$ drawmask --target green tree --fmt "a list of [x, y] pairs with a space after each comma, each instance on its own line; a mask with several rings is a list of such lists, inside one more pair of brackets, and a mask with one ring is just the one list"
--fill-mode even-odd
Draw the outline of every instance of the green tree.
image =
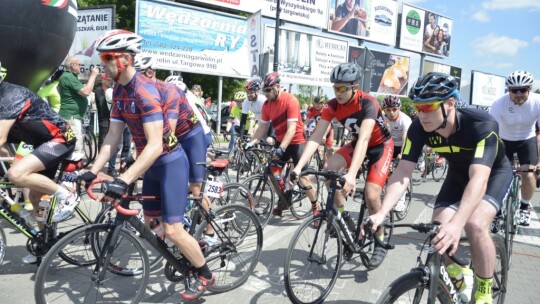
[[298, 89], [299, 93], [295, 94], [293, 94], [298, 100], [301, 106], [305, 104], [309, 105], [311, 104], [313, 99], [317, 94], [317, 87], [305, 85], [298, 85]]
[[536, 91], [535, 89], [535, 93], [540, 94], [540, 89], [537, 89]]

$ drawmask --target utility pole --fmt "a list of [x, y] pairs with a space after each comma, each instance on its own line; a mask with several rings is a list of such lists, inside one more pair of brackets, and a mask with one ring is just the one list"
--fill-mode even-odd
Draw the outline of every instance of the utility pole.
[[279, 56], [279, 41], [280, 21], [280, 4], [282, 0], [277, 0], [276, 16], [275, 31], [274, 55], [273, 70], [275, 72], [279, 71], [278, 70]]

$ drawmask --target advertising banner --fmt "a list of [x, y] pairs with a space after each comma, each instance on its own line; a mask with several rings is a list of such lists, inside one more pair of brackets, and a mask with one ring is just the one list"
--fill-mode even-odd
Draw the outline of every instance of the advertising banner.
[[100, 65], [101, 62], [97, 52], [95, 50], [95, 42], [104, 33], [114, 28], [115, 11], [113, 6], [105, 6], [98, 8], [79, 8], [77, 20], [77, 29], [73, 43], [69, 51], [68, 55], [74, 55], [81, 61], [81, 73], [78, 78], [86, 79], [91, 68], [96, 65]]
[[[385, 94], [407, 95], [408, 90], [408, 86], [410, 61], [409, 57], [370, 50], [373, 55], [370, 61], [366, 63], [366, 67], [371, 73], [371, 82], [369, 86], [369, 91]], [[356, 63], [360, 66], [364, 66], [363, 62], [366, 50], [367, 49], [351, 46], [350, 45], [349, 50], [348, 62]]]
[[189, 6], [153, 0], [139, 0], [137, 3], [136, 32], [144, 38], [142, 51], [156, 57], [158, 69], [174, 70], [211, 75], [234, 77], [248, 77], [250, 73], [248, 54], [247, 20], [239, 17], [217, 13], [213, 11], [200, 10]]
[[[285, 1], [281, 0], [280, 7], [281, 11], [280, 15], [280, 19], [287, 21], [301, 24], [306, 26], [321, 27], [327, 22], [328, 2], [327, 0], [303, 0]], [[263, 15], [267, 17], [276, 18], [277, 0], [194, 0], [196, 1], [223, 7], [230, 8], [251, 13], [261, 10]]]
[[461, 73], [462, 69], [460, 68], [444, 64], [431, 61], [425, 59], [422, 74], [426, 74], [430, 72], [439, 72], [448, 74], [453, 76], [457, 78], [459, 83], [458, 90], [460, 87], [461, 77]]
[[398, 11], [397, 10], [397, 2], [393, 0], [329, 0], [328, 31], [357, 38], [371, 41], [392, 46], [396, 45], [395, 44]]
[[471, 75], [471, 105], [483, 106], [490, 107], [494, 101], [500, 97], [505, 94], [505, 77], [500, 76], [481, 72], [472, 70]]
[[250, 72], [249, 76], [251, 77], [259, 75], [260, 64], [259, 61], [260, 50], [262, 41], [262, 36], [261, 32], [262, 28], [261, 19], [261, 12], [259, 11], [250, 16], [247, 21], [248, 25], [247, 30], [248, 30], [249, 48], [249, 62]]
[[404, 3], [403, 6], [401, 23], [400, 28], [400, 38], [399, 47], [410, 51], [421, 52], [435, 56], [446, 57], [450, 57], [451, 42], [451, 38], [453, 26], [453, 20], [435, 13], [411, 6]]
[[[336, 40], [310, 34], [288, 30], [280, 29], [279, 38], [278, 69], [282, 82], [308, 85], [315, 86], [331, 86], [329, 75], [333, 68], [347, 60], [347, 50], [348, 44], [346, 41]], [[270, 54], [270, 66], [269, 71], [273, 70], [275, 29], [274, 27], [267, 26], [265, 29], [265, 50], [268, 50]]]

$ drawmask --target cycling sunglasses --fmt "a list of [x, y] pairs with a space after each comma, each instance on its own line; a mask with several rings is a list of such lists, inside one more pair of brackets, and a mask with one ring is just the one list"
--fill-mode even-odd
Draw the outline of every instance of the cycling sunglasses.
[[440, 100], [440, 101], [433, 102], [431, 103], [427, 103], [413, 104], [414, 107], [417, 112], [429, 113], [434, 111], [438, 109], [439, 107], [444, 101]]
[[528, 87], [522, 87], [520, 88], [509, 88], [509, 91], [514, 94], [522, 93], [523, 94], [528, 92], [530, 88]]
[[354, 85], [347, 85], [345, 86], [338, 86], [340, 87], [333, 86], [333, 89], [335, 93], [343, 94], [344, 93], [348, 91], [354, 87]]
[[100, 53], [100, 55], [99, 56], [102, 62], [109, 62], [116, 58], [121, 56], [125, 54], [122, 53], [109, 52], [107, 53]]
[[392, 107], [388, 108], [385, 108], [385, 111], [388, 112], [394, 112], [398, 110], [398, 108], [396, 107]]

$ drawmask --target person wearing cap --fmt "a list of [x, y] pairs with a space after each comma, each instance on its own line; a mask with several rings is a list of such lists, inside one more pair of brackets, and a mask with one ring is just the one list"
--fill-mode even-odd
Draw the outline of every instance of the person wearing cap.
[[[307, 115], [308, 123], [307, 127], [308, 135], [311, 136], [311, 134], [314, 130], [318, 122], [321, 118], [322, 110], [326, 103], [325, 96], [316, 96], [313, 101], [313, 105], [308, 111]], [[325, 153], [325, 168], [326, 166], [326, 162], [328, 158], [332, 156], [333, 152], [333, 139], [334, 135], [333, 128], [332, 124], [329, 124], [327, 132], [324, 137]]]

